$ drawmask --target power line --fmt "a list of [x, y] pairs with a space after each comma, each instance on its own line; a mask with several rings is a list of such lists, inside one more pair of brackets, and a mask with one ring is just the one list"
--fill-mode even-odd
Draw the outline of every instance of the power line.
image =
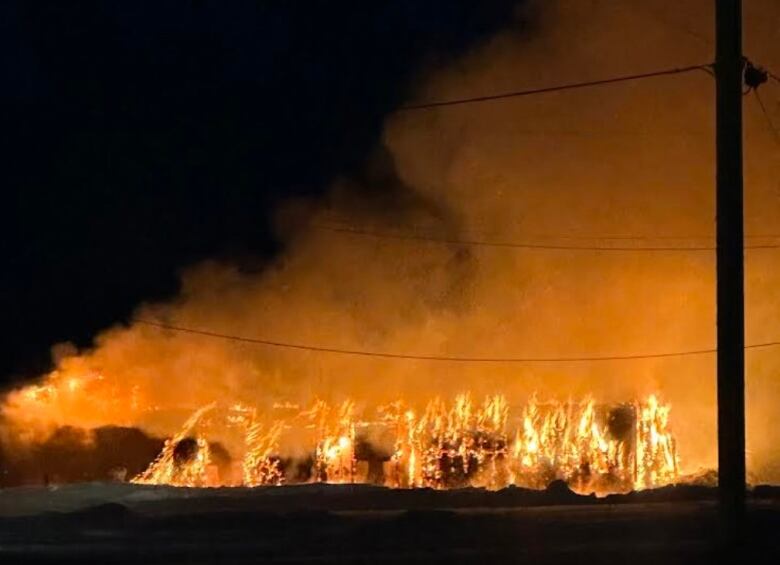
[[711, 46], [713, 42], [710, 38], [687, 26], [680, 22], [671, 20], [662, 15], [658, 14], [655, 10], [648, 8], [644, 5], [644, 0], [641, 0], [637, 3], [632, 3], [636, 9], [636, 6], [658, 22], [671, 28], [674, 28], [696, 39], [705, 45]]
[[[570, 251], [594, 251], [617, 252], [701, 252], [714, 251], [717, 247], [711, 246], [687, 246], [683, 247], [675, 246], [594, 246], [498, 241], [447, 238], [416, 234], [406, 234], [382, 232], [359, 228], [340, 226], [331, 226], [320, 224], [313, 224], [312, 227], [337, 233], [383, 239], [390, 239], [406, 241], [419, 241], [453, 245], [462, 245], [490, 247], [524, 249]], [[745, 249], [780, 249], [780, 244], [754, 244], [745, 246]]]
[[[536, 240], [582, 240], [586, 241], [603, 240], [608, 241], [612, 240], [619, 241], [651, 241], [672, 240], [676, 241], [689, 240], [714, 240], [716, 236], [703, 234], [697, 235], [627, 235], [605, 234], [564, 234], [542, 233], [526, 233], [525, 236]], [[331, 216], [326, 220], [330, 223], [309, 223], [308, 226], [315, 229], [340, 229], [353, 227], [350, 223], [335, 216]], [[774, 234], [761, 234], [745, 234], [745, 239], [780, 239], [780, 233]], [[421, 232], [427, 228], [419, 226], [408, 226], [413, 232]], [[488, 233], [483, 229], [478, 229], [483, 233]]]
[[544, 136], [577, 137], [591, 137], [595, 134], [599, 136], [610, 137], [712, 137], [712, 132], [703, 130], [687, 130], [681, 129], [677, 130], [627, 129], [608, 129], [602, 128], [572, 129], [529, 128], [517, 129], [513, 128], [511, 131], [511, 136], [539, 137]]
[[[711, 235], [656, 235], [652, 236], [646, 235], [565, 235], [557, 235], [556, 234], [529, 234], [529, 236], [535, 239], [583, 240], [588, 241], [598, 240], [633, 241], [649, 241], [672, 240], [676, 241], [689, 240], [713, 240], [716, 238]], [[745, 235], [745, 239], [780, 239], [780, 234], [756, 234], [754, 235]]]
[[773, 135], [775, 142], [780, 146], [780, 134], [775, 127], [771, 118], [757, 89], [754, 88], [753, 91], [756, 99], [767, 122], [769, 128]]
[[[717, 353], [717, 349], [704, 349], [673, 352], [631, 355], [596, 356], [574, 357], [529, 357], [525, 358], [511, 357], [474, 357], [406, 354], [335, 348], [291, 343], [238, 336], [209, 331], [190, 328], [143, 319], [134, 319], [135, 323], [143, 324], [161, 329], [245, 343], [297, 350], [367, 357], [412, 360], [475, 363], [549, 363], [615, 361], [650, 359], [705, 355]], [[754, 349], [780, 346], [780, 341], [748, 345], [745, 349]]]
[[671, 68], [650, 72], [630, 75], [626, 75], [604, 79], [545, 87], [526, 90], [514, 91], [499, 94], [448, 100], [406, 105], [397, 109], [397, 111], [407, 111], [484, 102], [496, 100], [556, 92], [625, 82], [663, 76], [673, 75], [696, 71], [712, 72], [713, 64], [703, 64], [684, 67]]

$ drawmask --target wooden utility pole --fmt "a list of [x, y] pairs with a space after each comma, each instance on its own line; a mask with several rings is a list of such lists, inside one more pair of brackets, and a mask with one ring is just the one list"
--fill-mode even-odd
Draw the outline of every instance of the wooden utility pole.
[[742, 122], [743, 61], [741, 39], [741, 0], [716, 0], [716, 145], [717, 171], [716, 175], [717, 257], [717, 347], [718, 451], [719, 490], [721, 507], [729, 536], [740, 537], [744, 515], [746, 482], [745, 461], [744, 360], [744, 300]]

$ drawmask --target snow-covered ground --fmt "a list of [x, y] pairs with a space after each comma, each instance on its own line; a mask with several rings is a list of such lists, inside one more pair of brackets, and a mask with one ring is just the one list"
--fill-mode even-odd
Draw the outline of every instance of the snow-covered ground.
[[470, 488], [439, 491], [428, 489], [394, 489], [362, 484], [303, 484], [278, 487], [256, 487], [190, 488], [143, 485], [114, 482], [99, 483], [77, 483], [58, 486], [14, 487], [0, 490], [0, 517], [26, 516], [47, 512], [71, 512], [108, 503], [120, 504], [134, 511], [146, 514], [156, 514], [185, 509], [197, 512], [204, 508], [225, 508], [247, 510], [307, 510], [315, 508], [322, 510], [359, 510], [382, 509], [494, 507], [538, 506], [567, 504], [572, 505], [611, 502], [643, 502], [651, 500], [706, 500], [714, 498], [716, 492], [712, 488], [682, 486], [598, 499], [594, 496], [580, 496], [572, 492], [561, 482], [554, 483], [545, 491], [511, 487], [498, 491]]
[[543, 492], [511, 489], [496, 492], [468, 489], [458, 491], [394, 490], [363, 485], [308, 485], [260, 488], [189, 489], [108, 483], [0, 490], [0, 563], [167, 563], [356, 563], [492, 563], [496, 562], [551, 563], [623, 563], [642, 564], [739, 562], [780, 563], [780, 497], [775, 487], [754, 490], [747, 515], [750, 543], [736, 556], [725, 554], [713, 489], [704, 487], [675, 487], [603, 499], [577, 496], [559, 484]]

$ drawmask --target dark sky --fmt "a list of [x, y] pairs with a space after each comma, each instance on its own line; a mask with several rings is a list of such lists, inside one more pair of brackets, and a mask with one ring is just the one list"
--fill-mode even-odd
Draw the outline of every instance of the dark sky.
[[368, 155], [376, 149], [384, 115], [407, 99], [418, 73], [447, 61], [512, 21], [517, 0], [353, 0], [224, 2], [216, 0], [162, 2], [17, 0], [0, 5], [0, 63], [2, 70], [3, 237], [5, 261], [0, 276], [0, 299], [5, 337], [0, 348], [1, 379], [46, 370], [51, 344], [67, 340], [85, 346], [97, 331], [125, 318], [139, 302], [175, 295], [180, 269], [205, 258], [264, 259], [278, 251], [269, 222], [278, 206], [292, 197], [323, 195], [334, 177], [359, 175]]

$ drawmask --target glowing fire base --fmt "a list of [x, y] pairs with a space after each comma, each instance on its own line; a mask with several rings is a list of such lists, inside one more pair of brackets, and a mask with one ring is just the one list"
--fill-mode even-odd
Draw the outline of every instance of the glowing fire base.
[[[399, 401], [378, 408], [372, 421], [360, 417], [351, 400], [334, 407], [320, 400], [310, 408], [266, 424], [254, 410], [237, 404], [229, 408], [224, 420], [243, 429], [245, 447], [239, 475], [214, 463], [209, 441], [198, 428], [203, 418], [213, 418], [218, 408], [211, 404], [195, 412], [145, 472], [134, 478], [134, 483], [182, 486], [252, 486], [310, 482], [347, 483], [369, 483], [401, 488], [425, 487], [439, 489], [473, 486], [497, 489], [512, 485], [542, 489], [554, 480], [565, 480], [575, 492], [618, 492], [664, 485], [676, 481], [679, 469], [676, 445], [669, 427], [669, 407], [651, 396], [644, 401], [607, 406], [588, 400], [576, 403], [539, 403], [533, 400], [513, 415], [505, 396], [489, 396], [480, 403], [474, 402], [470, 394], [462, 394], [449, 404], [437, 397], [419, 412]], [[307, 438], [308, 451], [305, 456], [285, 456], [284, 439], [288, 437]]]

